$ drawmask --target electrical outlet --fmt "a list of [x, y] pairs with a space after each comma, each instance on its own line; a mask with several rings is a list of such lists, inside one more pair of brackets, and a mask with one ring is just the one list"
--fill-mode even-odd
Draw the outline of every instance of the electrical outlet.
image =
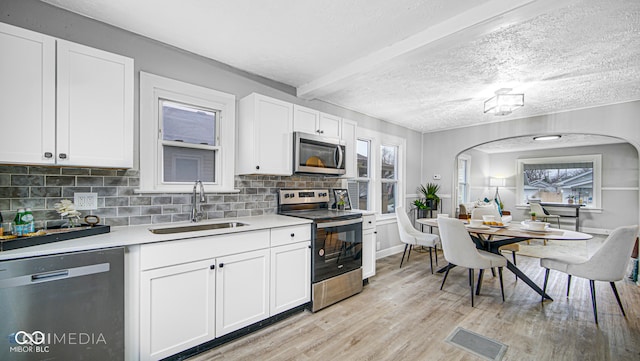
[[74, 202], [76, 210], [93, 210], [97, 209], [97, 193], [89, 193], [75, 192], [74, 195]]

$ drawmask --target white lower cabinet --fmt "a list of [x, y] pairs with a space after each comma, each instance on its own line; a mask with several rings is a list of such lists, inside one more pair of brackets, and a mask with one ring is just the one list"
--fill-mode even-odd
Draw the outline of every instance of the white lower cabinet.
[[363, 279], [366, 279], [375, 275], [376, 273], [376, 226], [375, 215], [366, 215], [363, 217], [362, 252], [362, 271]]
[[159, 360], [268, 318], [310, 301], [310, 224], [255, 231], [146, 244], [140, 246], [138, 263], [135, 267], [139, 275], [139, 360]]
[[270, 314], [275, 315], [310, 301], [311, 261], [311, 248], [310, 241], [305, 241], [271, 248], [271, 271]]
[[215, 338], [215, 272], [211, 267], [216, 265], [214, 260], [205, 260], [174, 266], [161, 268], [142, 272], [140, 297], [141, 303], [141, 348], [140, 352], [142, 360], [158, 360]]
[[217, 258], [216, 275], [216, 338], [269, 317], [269, 249], [265, 249]]

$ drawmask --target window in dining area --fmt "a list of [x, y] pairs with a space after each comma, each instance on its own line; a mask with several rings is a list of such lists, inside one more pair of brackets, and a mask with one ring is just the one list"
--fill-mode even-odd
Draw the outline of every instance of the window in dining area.
[[460, 155], [457, 160], [458, 164], [458, 200], [457, 204], [461, 204], [469, 202], [469, 179], [470, 163], [471, 159], [467, 156]]
[[356, 162], [357, 166], [357, 175], [355, 179], [348, 181], [348, 189], [351, 196], [354, 208], [362, 210], [370, 210], [369, 197], [370, 171], [370, 158], [371, 141], [364, 139], [358, 139], [356, 143], [356, 153], [357, 158]]
[[575, 156], [529, 159], [518, 159], [518, 191], [519, 197], [523, 204], [533, 200], [548, 203], [581, 204], [587, 207], [599, 207], [600, 191], [600, 171], [601, 155], [585, 155], [583, 156]]
[[382, 145], [380, 148], [381, 152], [381, 181], [382, 185], [381, 200], [382, 207], [381, 208], [381, 213], [395, 213], [396, 202], [397, 198], [397, 180], [398, 182], [397, 171], [397, 146]]
[[356, 156], [357, 172], [355, 178], [343, 181], [349, 192], [353, 208], [371, 211], [376, 213], [379, 220], [395, 220], [395, 208], [403, 204], [405, 197], [405, 165], [406, 139], [364, 128], [357, 128]]

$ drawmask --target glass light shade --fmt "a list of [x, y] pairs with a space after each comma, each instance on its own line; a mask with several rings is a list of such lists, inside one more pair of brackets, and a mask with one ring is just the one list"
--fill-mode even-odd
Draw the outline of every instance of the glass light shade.
[[496, 115], [508, 115], [514, 110], [520, 107], [524, 107], [524, 94], [507, 94], [499, 93], [493, 97], [489, 99], [484, 102], [484, 113], [492, 112]]

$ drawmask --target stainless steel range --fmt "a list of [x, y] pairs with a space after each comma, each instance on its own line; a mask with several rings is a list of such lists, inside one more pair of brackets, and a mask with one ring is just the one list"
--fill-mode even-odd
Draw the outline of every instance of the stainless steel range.
[[328, 189], [280, 189], [278, 196], [278, 214], [313, 220], [312, 229], [312, 310], [314, 312], [360, 292], [362, 287], [362, 214], [357, 212], [333, 210], [329, 208], [330, 198]]

